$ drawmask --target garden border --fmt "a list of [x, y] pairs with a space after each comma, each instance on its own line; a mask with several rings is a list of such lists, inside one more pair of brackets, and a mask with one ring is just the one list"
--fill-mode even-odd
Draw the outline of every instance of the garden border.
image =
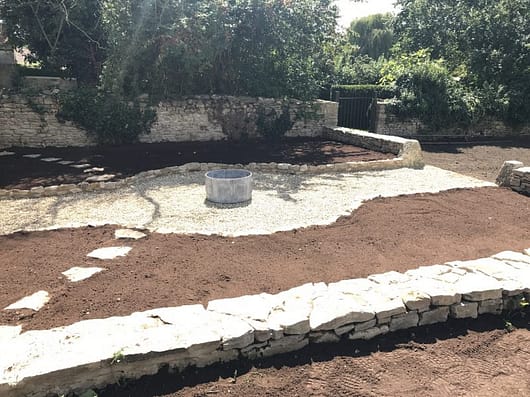
[[350, 162], [334, 164], [314, 165], [295, 165], [287, 163], [251, 163], [247, 165], [238, 164], [202, 163], [188, 163], [180, 166], [168, 167], [162, 169], [145, 171], [133, 176], [116, 181], [55, 185], [51, 186], [38, 186], [27, 190], [17, 189], [0, 189], [0, 198], [35, 198], [101, 191], [118, 189], [141, 181], [172, 174], [180, 174], [195, 171], [207, 171], [226, 167], [237, 168], [244, 168], [253, 172], [282, 172], [298, 174], [319, 174], [333, 172], [352, 172], [388, 170], [402, 168], [422, 168], [424, 165], [420, 143], [416, 140], [392, 136], [375, 134], [364, 131], [338, 127], [324, 127], [321, 136], [324, 138], [373, 150], [391, 153], [398, 157], [391, 159], [362, 162]]
[[65, 327], [21, 333], [21, 327], [0, 326], [0, 366], [3, 375], [0, 379], [0, 394], [6, 397], [43, 396], [106, 386], [120, 381], [155, 374], [165, 365], [180, 371], [191, 366], [202, 368], [216, 363], [233, 361], [242, 358], [253, 360], [299, 350], [311, 343], [334, 343], [346, 338], [353, 340], [367, 340], [390, 332], [443, 322], [451, 318], [476, 318], [482, 314], [498, 314], [520, 308], [525, 299], [530, 299], [530, 248], [521, 253], [508, 251], [477, 260], [449, 262], [443, 265], [424, 266], [402, 273], [393, 271], [364, 278], [330, 283], [309, 283], [275, 295], [263, 294], [210, 301], [207, 308], [197, 305], [155, 309], [126, 316], [82, 321]]

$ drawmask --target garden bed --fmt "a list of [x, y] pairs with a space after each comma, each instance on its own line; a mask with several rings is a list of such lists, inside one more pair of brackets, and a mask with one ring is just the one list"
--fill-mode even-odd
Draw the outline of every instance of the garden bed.
[[[85, 181], [88, 177], [102, 175], [113, 175], [112, 181], [120, 180], [145, 171], [154, 170], [194, 163], [245, 164], [254, 163], [289, 163], [295, 165], [308, 165], [341, 164], [351, 162], [366, 162], [396, 158], [395, 154], [375, 151], [331, 140], [311, 139], [291, 139], [278, 142], [249, 141], [243, 142], [201, 142], [140, 144], [116, 146], [74, 148], [75, 147], [59, 148], [10, 148], [4, 150], [15, 154], [0, 157], [0, 189], [29, 189], [34, 187], [67, 184], [77, 184]], [[23, 155], [40, 154], [39, 158], [28, 158]], [[53, 158], [61, 160], [46, 162], [41, 159]], [[76, 168], [72, 165], [83, 165], [88, 164], [87, 168]], [[71, 164], [60, 164], [59, 161], [71, 161]]]
[[[0, 237], [0, 286], [0, 308], [44, 288], [51, 294], [51, 301], [37, 313], [23, 310], [0, 312], [0, 325], [23, 324], [26, 329], [41, 329], [68, 324], [84, 319], [123, 315], [152, 308], [200, 303], [215, 299], [265, 292], [274, 293], [309, 282], [331, 282], [394, 270], [399, 271], [454, 260], [474, 259], [506, 250], [520, 250], [529, 247], [530, 231], [526, 215], [530, 207], [530, 199], [508, 190], [495, 187], [378, 199], [367, 202], [350, 216], [342, 218], [330, 226], [314, 227], [269, 235], [238, 237], [163, 235], [151, 232], [145, 239], [121, 244], [114, 239], [114, 227], [84, 228], [13, 234]], [[126, 244], [134, 249], [126, 256], [109, 261], [99, 261], [85, 256], [93, 249]], [[100, 266], [108, 269], [80, 283], [70, 283], [60, 274], [73, 266]]]

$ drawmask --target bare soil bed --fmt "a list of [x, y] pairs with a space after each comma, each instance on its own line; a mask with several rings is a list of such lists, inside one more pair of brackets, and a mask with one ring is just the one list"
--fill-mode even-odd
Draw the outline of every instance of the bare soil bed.
[[458, 143], [436, 144], [422, 143], [423, 152], [425, 163], [480, 179], [494, 182], [504, 161], [515, 160], [521, 161], [526, 165], [530, 165], [530, 137], [507, 141], [499, 143]]
[[[339, 142], [314, 139], [289, 139], [277, 142], [250, 141], [240, 142], [208, 142], [144, 144], [75, 148], [11, 148], [6, 150], [17, 153], [11, 156], [0, 156], [0, 188], [9, 189], [28, 189], [35, 186], [46, 186], [62, 184], [79, 183], [91, 176], [103, 173], [115, 175], [114, 181], [145, 171], [180, 165], [193, 162], [208, 162], [226, 164], [241, 164], [269, 162], [316, 165], [360, 161], [370, 161], [394, 158], [393, 154], [376, 152]], [[85, 170], [53, 162], [45, 162], [40, 158], [59, 158], [66, 161], [72, 161], [76, 164], [90, 164]], [[85, 171], [94, 168], [103, 168], [102, 172], [90, 173]], [[27, 158], [22, 156], [36, 153], [42, 155], [38, 158]]]
[[[530, 210], [530, 199], [505, 189], [483, 188], [373, 200], [362, 206], [350, 216], [339, 219], [335, 224], [267, 235], [230, 238], [216, 236], [151, 234], [143, 240], [123, 243], [114, 239], [114, 227], [85, 228], [14, 234], [0, 237], [0, 307], [5, 307], [23, 297], [43, 289], [49, 292], [52, 298], [41, 311], [0, 311], [0, 325], [22, 323], [26, 329], [50, 327], [69, 324], [83, 319], [122, 315], [153, 308], [206, 302], [213, 299], [265, 292], [274, 293], [309, 282], [331, 282], [394, 270], [399, 271], [454, 260], [473, 259], [491, 255], [504, 250], [521, 250], [530, 246], [530, 228], [527, 215]], [[85, 256], [95, 248], [128, 244], [133, 248], [127, 256], [109, 261], [99, 261]], [[74, 266], [102, 266], [107, 270], [79, 283], [70, 283], [61, 273]]]

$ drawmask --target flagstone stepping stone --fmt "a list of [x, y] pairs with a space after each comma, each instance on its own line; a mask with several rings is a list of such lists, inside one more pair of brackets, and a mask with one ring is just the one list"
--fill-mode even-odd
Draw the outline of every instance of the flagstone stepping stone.
[[86, 163], [81, 163], [83, 164], [74, 164], [70, 165], [70, 167], [78, 169], [83, 169], [91, 167], [91, 165]]
[[104, 170], [104, 168], [100, 167], [95, 167], [91, 168], [88, 168], [82, 171], [85, 173], [98, 172], [103, 172]]
[[61, 160], [61, 158], [50, 157], [48, 158], [42, 158], [41, 161], [48, 162], [55, 162]]
[[127, 229], [119, 229], [115, 231], [115, 238], [118, 239], [132, 239], [136, 240], [144, 238], [147, 236], [146, 234], [135, 230]]
[[20, 326], [0, 326], [0, 342], [3, 341], [14, 338], [20, 334], [22, 330], [22, 326], [18, 325]]
[[74, 163], [74, 161], [64, 160], [60, 161], [58, 161], [58, 164], [65, 165], [69, 165]]
[[15, 152], [6, 151], [2, 151], [1, 153], [0, 151], [0, 156], [10, 156], [15, 155]]
[[41, 156], [41, 154], [26, 154], [28, 155], [24, 155], [21, 157], [35, 159]]
[[49, 293], [41, 290], [29, 296], [25, 297], [14, 303], [6, 307], [5, 310], [30, 309], [35, 311], [39, 311], [50, 299]]
[[127, 247], [123, 246], [121, 247], [109, 247], [97, 249], [89, 253], [87, 256], [92, 258], [104, 260], [108, 260], [118, 258], [116, 257], [126, 256], [133, 247]]
[[86, 182], [103, 182], [108, 181], [114, 178], [116, 176], [113, 174], [106, 174], [102, 175], [92, 176], [85, 179]]
[[78, 282], [89, 278], [96, 274], [106, 269], [98, 267], [72, 267], [72, 268], [62, 273], [69, 281], [74, 282]]

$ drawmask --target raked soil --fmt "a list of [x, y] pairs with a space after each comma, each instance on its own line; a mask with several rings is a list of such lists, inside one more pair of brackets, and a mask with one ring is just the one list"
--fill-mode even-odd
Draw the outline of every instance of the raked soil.
[[[0, 311], [0, 325], [22, 324], [25, 329], [42, 329], [69, 324], [84, 319], [123, 315], [154, 308], [207, 302], [213, 299], [265, 292], [275, 293], [309, 282], [331, 282], [394, 270], [401, 271], [448, 261], [481, 258], [505, 250], [519, 251], [530, 247], [530, 198], [500, 187], [448, 191], [437, 194], [421, 194], [368, 201], [349, 216], [340, 218], [335, 224], [272, 234], [232, 238], [215, 236], [150, 233], [146, 239], [128, 242], [114, 240], [114, 227], [83, 228], [36, 232], [22, 232], [0, 237], [0, 307], [5, 307], [25, 296], [44, 289], [50, 293], [51, 301], [37, 313], [21, 310]], [[85, 256], [94, 249], [117, 245], [127, 245], [133, 248], [127, 256], [108, 261], [92, 259]], [[70, 283], [61, 273], [74, 266], [90, 267], [99, 266], [107, 270], [79, 283]]]

